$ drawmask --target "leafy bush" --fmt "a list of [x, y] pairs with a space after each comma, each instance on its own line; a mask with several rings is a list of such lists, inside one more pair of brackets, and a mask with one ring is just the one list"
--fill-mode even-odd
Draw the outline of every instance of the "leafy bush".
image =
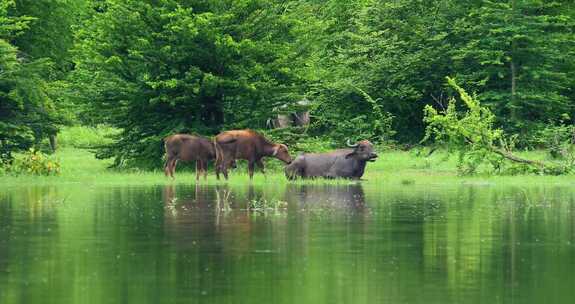
[[19, 156], [15, 157], [10, 164], [5, 164], [4, 169], [5, 173], [20, 174], [43, 175], [47, 176], [52, 175], [59, 175], [61, 168], [59, 161], [46, 154], [34, 149], [31, 149]]
[[575, 139], [575, 126], [571, 125], [557, 124], [550, 122], [548, 126], [536, 132], [534, 136], [533, 141], [537, 146], [542, 147], [548, 150], [550, 156], [555, 159], [566, 159], [573, 158]]
[[345, 143], [348, 139], [354, 141], [367, 139], [375, 143], [392, 142], [391, 138], [396, 134], [392, 126], [395, 116], [384, 110], [381, 104], [381, 100], [372, 98], [369, 94], [357, 87], [353, 87], [346, 96], [348, 102], [344, 103], [334, 103], [331, 98], [327, 98], [317, 104], [315, 109], [312, 109], [312, 114], [315, 119], [310, 127], [310, 133], [316, 135], [327, 136], [336, 141]]
[[432, 140], [447, 147], [449, 152], [454, 152], [458, 154], [458, 170], [460, 174], [468, 175], [476, 173], [479, 166], [484, 165], [490, 165], [495, 173], [532, 173], [556, 175], [570, 173], [574, 160], [568, 159], [560, 163], [544, 162], [522, 158], [512, 153], [517, 137], [513, 136], [509, 137], [505, 136], [502, 130], [494, 126], [496, 116], [486, 107], [482, 106], [475, 96], [470, 95], [457, 85], [454, 79], [447, 78], [449, 84], [459, 95], [461, 100], [466, 107], [466, 111], [460, 111], [456, 109], [456, 100], [452, 97], [447, 108], [440, 112], [430, 106], [426, 106], [424, 121], [428, 124], [425, 137], [422, 141]]

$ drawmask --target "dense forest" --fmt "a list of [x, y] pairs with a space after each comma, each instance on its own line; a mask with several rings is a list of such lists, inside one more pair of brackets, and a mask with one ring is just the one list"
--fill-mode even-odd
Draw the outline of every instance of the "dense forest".
[[236, 128], [267, 129], [271, 117], [299, 110], [302, 99], [311, 114], [310, 126], [288, 128], [271, 134], [289, 141], [306, 140], [342, 142], [346, 139], [369, 139], [375, 142], [392, 141], [399, 144], [418, 144], [425, 134], [424, 108], [430, 106], [439, 111], [447, 108], [450, 97], [458, 93], [447, 85], [446, 77], [451, 77], [494, 113], [495, 125], [514, 137], [519, 147], [536, 147], [540, 136], [552, 128], [572, 127], [575, 117], [575, 4], [571, 1], [519, 0], [492, 1], [484, 0], [292, 0], [278, 1], [256, 0], [1, 0], [0, 5], [0, 155], [5, 162], [15, 152], [50, 142], [54, 147], [60, 127], [68, 125], [107, 125], [119, 130], [110, 144], [98, 148], [98, 157], [114, 157], [116, 165], [147, 165], [160, 162], [163, 137], [178, 132], [212, 135], [222, 130]]

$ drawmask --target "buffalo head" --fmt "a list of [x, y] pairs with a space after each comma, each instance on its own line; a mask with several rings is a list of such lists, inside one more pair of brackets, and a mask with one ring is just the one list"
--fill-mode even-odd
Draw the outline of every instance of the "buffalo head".
[[347, 143], [349, 147], [353, 148], [353, 151], [345, 156], [346, 159], [351, 157], [355, 158], [359, 160], [368, 161], [374, 161], [379, 156], [374, 152], [374, 148], [372, 143], [367, 140], [363, 140], [357, 143], [352, 145], [349, 141]]

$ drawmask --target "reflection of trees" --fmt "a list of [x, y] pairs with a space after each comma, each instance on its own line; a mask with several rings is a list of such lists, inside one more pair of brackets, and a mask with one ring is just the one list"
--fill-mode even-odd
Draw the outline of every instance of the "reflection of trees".
[[[562, 238], [569, 239], [573, 237], [573, 231], [566, 230], [574, 223], [567, 210], [573, 206], [572, 191], [549, 191], [549, 189], [535, 187], [528, 189], [510, 187], [498, 189], [487, 189], [475, 187], [463, 187], [452, 195], [447, 195], [439, 202], [442, 212], [429, 218], [423, 218], [424, 250], [424, 272], [433, 276], [433, 281], [446, 281], [446, 288], [452, 291], [451, 296], [455, 302], [464, 302], [469, 299], [482, 297], [489, 302], [504, 299], [520, 302], [527, 300], [531, 301], [539, 295], [540, 299], [533, 302], [545, 302], [545, 287], [539, 286], [534, 289], [533, 284], [541, 279], [540, 271], [544, 269], [549, 270], [548, 263], [558, 266], [574, 259], [572, 253], [554, 251], [552, 244]], [[560, 266], [552, 272], [557, 278], [546, 280], [549, 290], [558, 290], [553, 284], [573, 284], [572, 280]], [[538, 240], [547, 242], [546, 246], [538, 246]], [[569, 202], [564, 201], [567, 196]]]
[[24, 292], [28, 290], [22, 282], [37, 283], [42, 279], [37, 277], [36, 272], [44, 273], [49, 272], [53, 269], [46, 260], [57, 254], [59, 248], [55, 245], [58, 238], [57, 208], [62, 202], [59, 198], [58, 188], [45, 186], [30, 187], [15, 188], [8, 190], [0, 190], [0, 303], [26, 302], [28, 295]]
[[[378, 189], [357, 185], [289, 185], [272, 188], [243, 185], [94, 188], [72, 187], [64, 192], [48, 187], [0, 192], [0, 303], [25, 303], [133, 302], [144, 303], [185, 302], [191, 299], [209, 302], [371, 303], [376, 302], [511, 302], [565, 302], [573, 284], [572, 269], [575, 264], [574, 229], [575, 200], [571, 189], [471, 187], [432, 190], [413, 187]], [[245, 203], [255, 199], [279, 199], [289, 201], [288, 212], [264, 214], [246, 211]], [[229, 210], [218, 207], [218, 198], [229, 202]]]

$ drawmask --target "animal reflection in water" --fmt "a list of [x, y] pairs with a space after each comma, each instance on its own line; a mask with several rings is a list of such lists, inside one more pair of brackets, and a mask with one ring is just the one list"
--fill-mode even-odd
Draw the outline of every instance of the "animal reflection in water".
[[243, 210], [247, 209], [248, 203], [251, 201], [264, 199], [263, 188], [257, 188], [250, 184], [244, 188], [235, 188], [233, 192], [228, 185], [217, 185], [219, 186], [195, 184], [195, 187], [177, 187], [173, 185], [165, 185], [163, 193], [163, 200], [167, 209], [171, 209], [174, 213], [190, 211], [194, 209], [199, 209], [206, 212], [213, 212], [221, 210], [225, 211], [238, 210]]
[[[236, 187], [233, 192], [228, 185], [216, 186], [203, 185], [197, 184], [194, 188], [184, 187], [176, 194], [175, 185], [167, 185], [164, 189], [164, 202], [167, 210], [174, 215], [178, 214], [197, 213], [192, 211], [200, 209], [203, 215], [218, 215], [223, 211], [247, 211], [249, 202], [267, 199], [262, 187], [255, 187], [251, 184], [245, 187]], [[361, 183], [345, 185], [315, 185], [287, 184], [284, 194], [275, 192], [270, 199], [279, 199], [288, 202], [288, 209], [315, 209], [319, 208], [332, 209], [354, 209], [361, 210], [366, 209], [365, 196]]]
[[217, 186], [197, 185], [193, 187], [179, 187], [172, 185], [166, 185], [163, 192], [164, 210], [164, 228], [166, 235], [170, 241], [181, 250], [194, 250], [198, 249], [216, 252], [221, 251], [248, 252], [250, 247], [245, 238], [252, 234], [254, 229], [254, 224], [251, 219], [249, 212], [237, 205], [236, 201], [244, 201], [245, 197], [241, 199], [229, 190], [228, 186]]
[[[238, 252], [249, 252], [253, 249], [249, 242], [249, 236], [263, 227], [262, 222], [254, 219], [261, 219], [257, 212], [247, 210], [247, 204], [252, 200], [266, 200], [263, 188], [250, 185], [243, 187], [235, 187], [233, 191], [226, 185], [219, 186], [199, 185], [192, 187], [177, 187], [173, 185], [167, 185], [163, 190], [163, 199], [165, 211], [164, 226], [166, 235], [174, 245], [183, 250], [195, 250], [199, 248], [206, 251], [219, 250]], [[307, 227], [308, 219], [306, 210], [340, 210], [364, 216], [369, 214], [365, 201], [365, 195], [361, 184], [345, 185], [303, 185], [289, 184], [285, 190], [279, 193], [275, 192], [271, 195], [288, 202], [288, 207], [279, 213], [299, 213], [303, 211], [301, 225]], [[273, 220], [275, 227], [288, 227], [289, 216], [274, 216], [267, 219]], [[216, 244], [223, 247], [212, 248]], [[215, 238], [219, 242], [212, 242]]]
[[347, 185], [308, 185], [288, 184], [285, 195], [286, 200], [290, 206], [297, 206], [298, 209], [314, 209], [318, 208], [331, 209], [345, 209], [362, 211], [367, 209], [365, 201], [365, 196], [361, 183]]

